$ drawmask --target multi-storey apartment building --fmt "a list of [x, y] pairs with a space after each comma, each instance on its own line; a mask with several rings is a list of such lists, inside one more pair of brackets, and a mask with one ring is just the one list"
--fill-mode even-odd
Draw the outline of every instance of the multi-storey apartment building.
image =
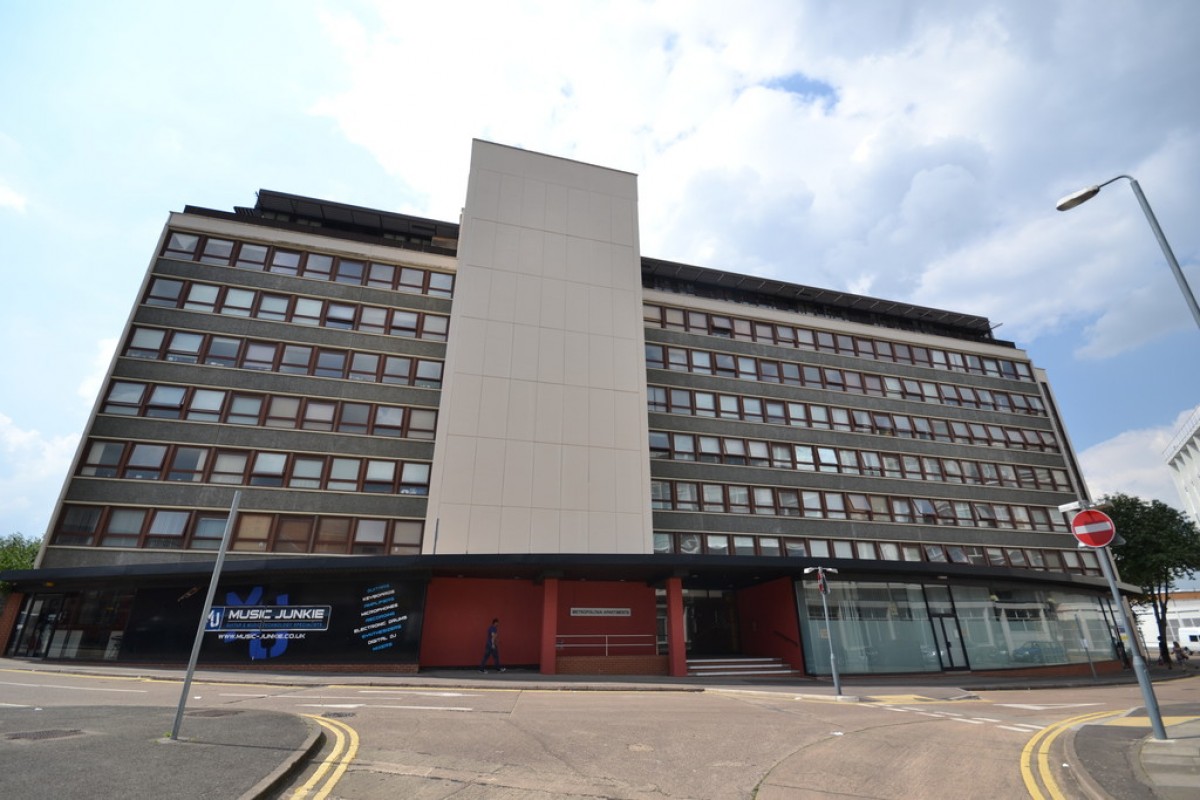
[[[686, 673], [700, 657], [763, 656], [811, 674], [828, 674], [833, 649], [843, 672], [881, 673], [1116, 663], [1116, 628], [1095, 551], [1079, 549], [1057, 507], [1078, 497], [1079, 474], [1043, 372], [980, 317], [647, 258], [639, 252], [635, 175], [476, 141], [463, 216], [458, 225], [262, 190], [254, 207], [227, 212], [191, 207], [170, 215], [51, 523], [36, 570], [3, 576], [16, 584], [0, 627], [8, 656], [178, 663], [186, 660], [236, 493], [229, 552], [201, 657], [204, 663], [268, 663], [277, 668], [412, 669], [477, 665], [489, 621], [503, 620], [503, 661], [546, 671]], [[812, 567], [830, 567], [827, 622]]]
[[1193, 520], [1200, 520], [1200, 407], [1197, 407], [1173, 434], [1172, 439], [1165, 451], [1164, 455], [1175, 485], [1184, 503], [1185, 510]]

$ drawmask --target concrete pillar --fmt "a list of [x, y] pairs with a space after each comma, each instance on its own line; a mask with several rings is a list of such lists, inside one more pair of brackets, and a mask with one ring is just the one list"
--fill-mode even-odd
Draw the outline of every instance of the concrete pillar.
[[682, 579], [678, 577], [669, 577], [666, 584], [667, 596], [667, 624], [669, 675], [673, 677], [685, 677], [687, 673], [682, 587]]
[[555, 578], [545, 578], [543, 582], [543, 599], [540, 654], [540, 673], [550, 675], [556, 674], [558, 601], [559, 579]]

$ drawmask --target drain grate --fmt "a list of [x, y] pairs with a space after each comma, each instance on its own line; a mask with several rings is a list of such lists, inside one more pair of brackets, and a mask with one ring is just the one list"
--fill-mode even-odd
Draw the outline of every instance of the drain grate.
[[194, 711], [188, 712], [187, 716], [192, 717], [214, 718], [232, 716], [243, 712], [240, 710], [218, 709], [211, 709], [207, 710]]
[[346, 718], [351, 718], [355, 716], [355, 713], [351, 712], [328, 712], [322, 715], [324, 717], [333, 719]]
[[9, 740], [41, 740], [65, 738], [84, 734], [82, 730], [74, 729], [53, 729], [49, 730], [19, 732], [8, 734], [5, 738]]

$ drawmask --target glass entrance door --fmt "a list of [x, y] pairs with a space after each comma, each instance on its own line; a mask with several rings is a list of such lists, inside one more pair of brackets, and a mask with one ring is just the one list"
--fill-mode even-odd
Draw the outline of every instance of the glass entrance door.
[[943, 670], [956, 670], [968, 668], [964, 645], [958, 627], [957, 619], [952, 615], [931, 615], [931, 622], [933, 626], [935, 640]]
[[924, 589], [938, 657], [943, 670], [964, 670], [969, 668], [962, 638], [949, 588], [943, 585], [932, 585], [926, 584]]
[[730, 655], [739, 653], [736, 607], [736, 597], [734, 592], [684, 589], [683, 596], [688, 655]]
[[34, 595], [27, 600], [26, 610], [19, 621], [9, 655], [16, 657], [37, 658], [45, 657], [60, 619], [63, 605], [63, 596], [59, 594]]

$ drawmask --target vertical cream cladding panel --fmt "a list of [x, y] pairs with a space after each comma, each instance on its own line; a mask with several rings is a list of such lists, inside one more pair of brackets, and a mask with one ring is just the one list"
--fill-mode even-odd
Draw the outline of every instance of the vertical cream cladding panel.
[[[448, 346], [424, 548], [426, 553], [650, 553], [652, 546], [638, 238], [636, 175], [489, 143], [475, 141], [459, 244], [459, 266]], [[459, 389], [480, 395], [465, 403], [454, 400]]]

